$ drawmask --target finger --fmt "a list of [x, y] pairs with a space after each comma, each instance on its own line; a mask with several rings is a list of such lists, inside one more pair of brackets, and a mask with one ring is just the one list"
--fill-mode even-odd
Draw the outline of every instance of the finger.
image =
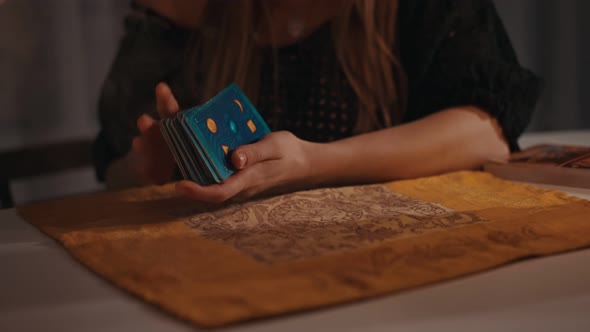
[[138, 119], [137, 122], [137, 126], [140, 132], [143, 134], [147, 133], [153, 126], [157, 124], [157, 121], [152, 117], [146, 114], [142, 114]]
[[252, 189], [260, 187], [261, 183], [267, 178], [268, 170], [264, 168], [266, 164], [258, 164], [253, 167], [237, 172], [224, 181], [223, 183], [205, 186], [201, 186], [191, 181], [181, 181], [176, 186], [176, 190], [180, 193], [198, 201], [214, 202], [219, 203], [224, 202], [241, 193], [246, 192], [250, 193]]
[[176, 184], [176, 191], [197, 201], [206, 202], [221, 203], [226, 201], [241, 191], [241, 183], [233, 181], [228, 181], [221, 184], [217, 184], [205, 186], [201, 186], [191, 181], [184, 180]]
[[238, 175], [242, 174], [244, 175], [242, 179], [247, 185], [243, 186], [244, 188], [230, 199], [233, 202], [240, 202], [258, 195], [262, 192], [269, 193], [280, 190], [278, 187], [273, 190], [271, 188], [281, 184], [280, 176], [277, 177], [277, 171], [280, 167], [276, 164], [282, 162], [277, 160], [270, 160], [255, 165], [239, 172]]
[[269, 160], [280, 159], [283, 154], [277, 141], [277, 136], [273, 134], [269, 134], [261, 140], [255, 143], [241, 146], [239, 147], [233, 152], [231, 157], [233, 166], [239, 169], [243, 169], [260, 162]]
[[[159, 126], [159, 122], [149, 115], [144, 114], [138, 118], [137, 125], [141, 133], [141, 137], [149, 140], [152, 146], [160, 147], [167, 146], [165, 142], [161, 136], [161, 132]], [[141, 143], [144, 145], [146, 143]]]
[[179, 111], [179, 107], [178, 103], [171, 90], [168, 84], [162, 82], [157, 85], [155, 90], [156, 98], [156, 107], [157, 111], [161, 118], [168, 118], [175, 115]]
[[143, 148], [141, 140], [141, 137], [137, 136], [133, 138], [132, 143], [132, 150], [136, 152], [139, 152]]

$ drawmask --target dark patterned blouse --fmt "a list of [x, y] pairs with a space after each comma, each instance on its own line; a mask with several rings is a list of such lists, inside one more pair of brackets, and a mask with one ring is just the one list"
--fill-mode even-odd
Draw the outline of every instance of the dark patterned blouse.
[[[497, 118], [513, 151], [518, 149], [517, 140], [529, 121], [540, 92], [540, 81], [534, 74], [520, 66], [507, 35], [491, 0], [400, 0], [399, 17], [399, 40], [401, 60], [409, 80], [408, 103], [403, 122], [412, 121], [449, 107], [463, 105], [477, 105]], [[125, 155], [129, 150], [133, 136], [137, 135], [136, 120], [142, 112], [155, 114], [154, 86], [161, 81], [169, 82], [182, 108], [188, 108], [198, 103], [189, 91], [183, 74], [185, 48], [191, 34], [152, 13], [144, 11], [140, 14], [136, 7], [136, 12], [125, 19], [126, 32], [110, 72], [104, 84], [99, 104], [99, 113], [101, 128], [94, 147], [95, 164], [98, 178], [102, 180], [106, 168], [112, 161]], [[278, 74], [280, 78], [278, 89], [275, 85], [270, 50], [264, 54], [257, 108], [273, 129], [290, 131], [302, 139], [325, 142], [351, 136], [357, 114], [357, 97], [338, 66], [331, 40], [329, 24], [324, 24], [311, 35], [298, 43], [278, 49]]]

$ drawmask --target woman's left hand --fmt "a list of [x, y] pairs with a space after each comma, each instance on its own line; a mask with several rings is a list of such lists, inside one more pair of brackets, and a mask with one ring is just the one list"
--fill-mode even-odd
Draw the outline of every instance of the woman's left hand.
[[222, 183], [205, 186], [201, 186], [191, 181], [181, 181], [175, 186], [178, 192], [191, 198], [200, 201], [221, 203], [229, 200], [236, 201], [243, 200], [262, 193], [289, 191], [306, 188], [311, 173], [310, 158], [310, 152], [311, 144], [298, 138], [290, 132], [283, 131], [269, 134], [259, 141], [255, 143], [239, 147], [231, 155], [232, 162], [237, 171]]

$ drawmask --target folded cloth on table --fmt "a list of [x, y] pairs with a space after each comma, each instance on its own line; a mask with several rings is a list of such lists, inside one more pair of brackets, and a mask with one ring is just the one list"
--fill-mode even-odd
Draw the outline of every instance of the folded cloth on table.
[[114, 193], [102, 193], [19, 207], [19, 211], [26, 220], [57, 240], [76, 258], [90, 269], [116, 285], [172, 314], [202, 326], [221, 326], [229, 323], [357, 300], [432, 283], [493, 268], [519, 259], [550, 254], [590, 246], [590, 202], [556, 192], [502, 180], [481, 172], [459, 172], [440, 176], [382, 184], [322, 189], [298, 192], [239, 204], [216, 206], [199, 204], [177, 196], [172, 185], [135, 189]]

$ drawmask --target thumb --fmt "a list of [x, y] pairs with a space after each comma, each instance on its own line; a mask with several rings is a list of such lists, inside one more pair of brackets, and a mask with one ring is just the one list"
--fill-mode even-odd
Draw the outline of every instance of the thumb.
[[282, 151], [280, 151], [279, 146], [273, 139], [273, 134], [269, 134], [264, 138], [256, 143], [244, 145], [239, 147], [231, 155], [232, 163], [236, 169], [243, 169], [263, 161], [280, 159], [282, 155]]
[[156, 102], [156, 108], [158, 113], [162, 119], [171, 117], [175, 115], [179, 110], [179, 105], [170, 88], [169, 85], [161, 81], [155, 88]]
[[157, 125], [157, 122], [154, 118], [147, 114], [143, 114], [137, 119], [136, 123], [138, 130], [139, 128], [140, 133], [145, 134], [152, 128], [156, 125]]

